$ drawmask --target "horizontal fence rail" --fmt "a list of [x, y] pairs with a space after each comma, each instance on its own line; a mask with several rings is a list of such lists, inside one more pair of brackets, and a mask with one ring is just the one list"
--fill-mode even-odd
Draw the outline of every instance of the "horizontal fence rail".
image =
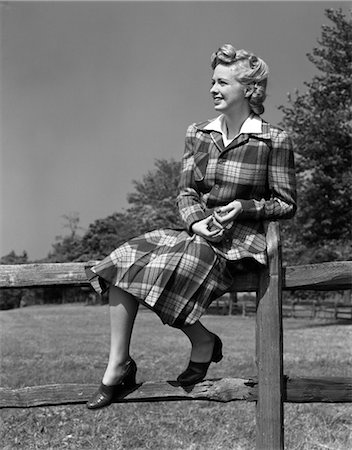
[[[224, 378], [216, 380], [207, 380], [188, 389], [182, 388], [176, 381], [144, 382], [126, 392], [116, 403], [165, 401], [178, 400], [203, 400], [219, 402], [244, 401], [256, 402], [258, 398], [258, 382], [256, 378], [250, 379]], [[93, 384], [54, 384], [42, 386], [33, 386], [16, 389], [0, 388], [0, 408], [20, 408], [69, 404], [81, 404], [87, 402], [98, 387]], [[327, 403], [352, 402], [352, 383], [350, 378], [290, 378], [286, 377], [284, 381], [284, 401], [290, 403], [301, 403], [320, 402]]]
[[[42, 263], [11, 265], [0, 265], [0, 288], [25, 288], [47, 286], [89, 286], [84, 269], [95, 265], [99, 261], [90, 261], [88, 262], [60, 263]], [[338, 290], [351, 289], [352, 283], [352, 261], [325, 262], [327, 263], [282, 267], [282, 288], [285, 290]], [[247, 273], [246, 276], [239, 274], [236, 280], [236, 287], [233, 289], [239, 292], [248, 292], [257, 290], [259, 281], [259, 275], [252, 273], [250, 280]]]

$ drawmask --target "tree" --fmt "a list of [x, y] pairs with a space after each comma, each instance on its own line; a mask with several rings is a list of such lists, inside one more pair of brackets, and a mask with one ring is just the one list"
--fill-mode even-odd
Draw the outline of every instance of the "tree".
[[[78, 212], [72, 212], [62, 216], [65, 221], [63, 227], [69, 229], [69, 234], [63, 236], [61, 235], [56, 237], [56, 242], [52, 245], [53, 249], [42, 262], [49, 262], [62, 263], [67, 262], [80, 261], [80, 257], [82, 252], [81, 236], [78, 235], [78, 230], [82, 229], [79, 225], [80, 220]], [[80, 287], [59, 287], [51, 286], [42, 290], [41, 296], [43, 303], [67, 303], [82, 300], [81, 289]]]
[[143, 176], [142, 181], [134, 181], [135, 192], [128, 195], [128, 203], [132, 206], [127, 210], [127, 214], [132, 217], [140, 233], [159, 228], [170, 227], [181, 227], [182, 225], [176, 203], [176, 199], [178, 192], [178, 186], [181, 167], [181, 163], [173, 160], [169, 161], [161, 159], [155, 162], [156, 169]]
[[[0, 289], [0, 309], [9, 309], [16, 308], [20, 306], [22, 297], [29, 294], [28, 289], [18, 289]], [[4, 256], [0, 260], [0, 264], [12, 265], [15, 264], [23, 264], [28, 263], [28, 256], [26, 251], [23, 251], [22, 255], [18, 255], [13, 251]]]
[[0, 258], [0, 264], [5, 264], [9, 265], [16, 264], [24, 264], [28, 262], [28, 256], [26, 251], [22, 251], [22, 255], [18, 255], [12, 250], [11, 252], [4, 256]]
[[352, 199], [351, 184], [352, 166], [351, 162], [352, 100], [351, 96], [352, 60], [352, 22], [345, 17], [341, 10], [326, 9], [325, 14], [333, 22], [333, 26], [323, 25], [319, 47], [313, 49], [312, 54], [306, 55], [320, 72], [306, 85], [306, 92], [288, 98], [288, 106], [280, 106], [284, 114], [282, 126], [291, 133], [295, 146], [298, 180], [299, 207], [295, 220], [284, 226], [284, 232], [289, 235], [287, 239], [295, 248], [290, 254], [290, 259], [299, 257], [301, 262], [319, 262], [330, 259], [347, 259], [350, 255], [349, 247], [352, 218]]
[[65, 228], [69, 228], [70, 232], [70, 238], [72, 239], [76, 238], [78, 230], [82, 230], [83, 229], [79, 224], [80, 220], [79, 213], [77, 212], [72, 212], [68, 214], [65, 214], [62, 216], [65, 220], [66, 222], [63, 227]]
[[99, 259], [107, 255], [122, 243], [136, 235], [137, 233], [136, 225], [129, 215], [122, 213], [115, 213], [105, 218], [97, 220], [91, 224], [82, 239], [81, 244], [82, 253], [80, 255], [80, 260]]
[[82, 229], [79, 225], [80, 217], [79, 219], [79, 214], [75, 212], [76, 213], [70, 213], [62, 216], [65, 220], [63, 227], [70, 229], [70, 234], [65, 236], [60, 236], [62, 235], [56, 237], [56, 243], [52, 244], [53, 249], [48, 255], [45, 261], [50, 262], [55, 262], [59, 263], [64, 262], [71, 262], [77, 260], [82, 252], [81, 243], [81, 238], [78, 234], [78, 230]]

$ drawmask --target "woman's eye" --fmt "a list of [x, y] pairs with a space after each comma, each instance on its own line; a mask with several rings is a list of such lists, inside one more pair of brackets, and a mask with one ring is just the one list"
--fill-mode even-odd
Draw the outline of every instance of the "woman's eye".
[[221, 85], [219, 86], [223, 86], [227, 85], [227, 82], [220, 80], [216, 82], [214, 81], [212, 81], [211, 84], [212, 88], [215, 84]]

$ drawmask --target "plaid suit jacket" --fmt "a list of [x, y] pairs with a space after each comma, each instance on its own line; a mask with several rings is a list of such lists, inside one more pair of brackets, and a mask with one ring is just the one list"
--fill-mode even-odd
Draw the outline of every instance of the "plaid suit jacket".
[[296, 183], [292, 142], [286, 132], [262, 120], [261, 133], [241, 133], [225, 148], [221, 133], [204, 128], [211, 122], [210, 120], [202, 123], [190, 125], [187, 130], [177, 202], [181, 217], [190, 231], [192, 224], [212, 214], [214, 208], [225, 205], [234, 200], [240, 200], [243, 210], [218, 244], [210, 243], [215, 252], [230, 260], [234, 261], [247, 257], [252, 257], [262, 264], [266, 264], [266, 241], [263, 221], [290, 218], [296, 213]]

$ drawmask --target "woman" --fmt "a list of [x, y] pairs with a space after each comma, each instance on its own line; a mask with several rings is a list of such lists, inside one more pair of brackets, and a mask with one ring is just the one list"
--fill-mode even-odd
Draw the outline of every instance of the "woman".
[[229, 290], [236, 281], [236, 271], [266, 265], [266, 246], [263, 221], [293, 217], [296, 209], [295, 174], [291, 141], [285, 132], [266, 123], [259, 116], [263, 113], [268, 71], [266, 63], [252, 54], [243, 50], [236, 51], [232, 45], [226, 44], [211, 56], [211, 63], [213, 71], [211, 93], [216, 111], [222, 113], [215, 119], [188, 127], [177, 205], [187, 229], [182, 230], [166, 229], [154, 231], [133, 239], [122, 245], [96, 266], [87, 271], [92, 285], [99, 291], [109, 289], [111, 336], [109, 361], [99, 389], [87, 405], [90, 410], [109, 405], [120, 394], [121, 388], [135, 385], [136, 365], [129, 353], [131, 334], [139, 302], [156, 312], [164, 323], [182, 330], [189, 339], [192, 346], [188, 368], [176, 378], [182, 386], [192, 385], [204, 379], [211, 362], [222, 360], [222, 341], [202, 325], [199, 319], [213, 300]]

